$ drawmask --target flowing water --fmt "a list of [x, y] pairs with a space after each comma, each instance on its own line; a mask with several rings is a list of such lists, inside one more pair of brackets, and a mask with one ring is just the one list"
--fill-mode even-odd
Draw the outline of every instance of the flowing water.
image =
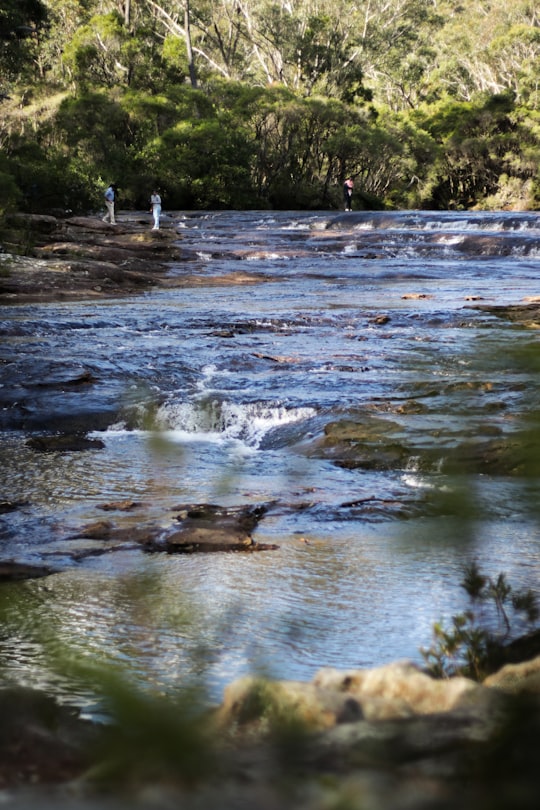
[[[419, 647], [430, 643], [432, 622], [458, 612], [468, 604], [459, 583], [464, 563], [476, 558], [487, 573], [506, 572], [513, 584], [537, 588], [540, 569], [537, 482], [482, 468], [457, 479], [445, 471], [445, 459], [463, 441], [509, 440], [539, 401], [538, 377], [524, 358], [538, 350], [538, 333], [480, 309], [479, 305], [517, 304], [540, 294], [540, 220], [535, 214], [402, 212], [396, 213], [173, 213], [167, 226], [176, 228], [187, 259], [171, 266], [171, 275], [193, 275], [194, 284], [122, 300], [8, 307], [1, 314], [1, 498], [19, 505], [0, 517], [0, 560], [52, 564], [59, 571], [48, 578], [1, 585], [4, 628], [0, 637], [0, 679], [53, 688], [67, 700], [89, 707], [92, 698], [49, 664], [43, 639], [68, 644], [80, 657], [120, 663], [137, 682], [171, 693], [193, 678], [203, 678], [213, 699], [220, 699], [223, 686], [239, 675], [261, 670], [281, 678], [309, 679], [321, 666], [370, 667], [401, 658], [421, 661]], [[252, 554], [149, 555], [133, 548], [77, 559], [73, 537], [81, 527], [106, 517], [130, 526], [142, 518], [170, 525], [175, 505], [208, 502], [229, 505], [271, 503], [254, 539], [279, 545], [277, 550]], [[391, 464], [348, 465], [319, 450], [320, 439], [330, 421], [376, 419], [383, 453], [386, 424], [402, 444], [423, 450]], [[39, 430], [75, 432], [83, 423], [106, 447], [81, 453], [35, 453], [24, 442]], [[464, 489], [476, 508], [470, 521], [433, 505], [433, 496]], [[102, 505], [126, 499], [141, 502], [142, 511], [104, 517]], [[69, 386], [82, 372], [91, 375], [92, 384]]]

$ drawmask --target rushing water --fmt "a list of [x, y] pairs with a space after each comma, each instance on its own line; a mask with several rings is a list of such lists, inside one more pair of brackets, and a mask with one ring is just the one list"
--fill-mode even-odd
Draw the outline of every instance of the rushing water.
[[[54, 564], [60, 572], [44, 579], [1, 586], [5, 627], [0, 639], [0, 678], [54, 688], [67, 699], [83, 704], [89, 699], [59, 673], [51, 674], [41, 647], [45, 636], [67, 643], [81, 656], [119, 662], [139, 681], [169, 693], [194, 676], [204, 678], [216, 700], [226, 682], [259, 668], [279, 678], [309, 679], [320, 666], [368, 667], [404, 657], [420, 660], [419, 647], [430, 643], [432, 621], [452, 615], [466, 605], [459, 583], [463, 563], [476, 557], [489, 574], [505, 571], [513, 583], [536, 588], [540, 570], [538, 522], [529, 502], [538, 496], [537, 483], [499, 474], [470, 474], [464, 484], [479, 510], [470, 522], [428, 507], [430, 495], [459, 486], [442, 471], [445, 457], [463, 437], [512, 436], [524, 414], [539, 406], [538, 381], [521, 352], [538, 351], [538, 334], [481, 310], [476, 304], [516, 304], [540, 294], [540, 224], [537, 215], [412, 212], [359, 214], [223, 212], [170, 215], [187, 256], [170, 273], [197, 277], [192, 285], [119, 301], [15, 306], [2, 310], [1, 498], [20, 505], [0, 518], [0, 560]], [[145, 519], [170, 522], [173, 506], [189, 503], [273, 503], [254, 538], [278, 544], [279, 550], [255, 554], [149, 555], [130, 549], [75, 560], [73, 534], [82, 526], [103, 518], [102, 505], [124, 499], [141, 502]], [[346, 467], [313, 450], [329, 421], [369, 413], [389, 421], [409, 443], [429, 448], [433, 464], [423, 469], [414, 454], [395, 466]], [[76, 431], [84, 422], [106, 448], [78, 453], [35, 454], [24, 441], [42, 429]], [[60, 384], [88, 371], [94, 382], [83, 389]], [[140, 511], [111, 518], [132, 525], [142, 516]]]

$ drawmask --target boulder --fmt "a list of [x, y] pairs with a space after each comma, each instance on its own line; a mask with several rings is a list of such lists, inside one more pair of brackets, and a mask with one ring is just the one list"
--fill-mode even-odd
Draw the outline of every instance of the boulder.
[[485, 679], [484, 686], [500, 690], [506, 693], [515, 694], [529, 694], [540, 695], [540, 655], [532, 660], [515, 664], [508, 664], [503, 667], [497, 672], [489, 676]]
[[254, 541], [252, 534], [258, 523], [267, 510], [266, 506], [254, 506], [224, 507], [212, 504], [202, 504], [181, 507], [176, 519], [181, 526], [162, 533], [158, 541], [147, 544], [146, 549], [150, 551], [164, 551], [168, 553], [183, 553], [225, 551], [249, 551], [275, 549], [275, 545], [259, 544]]
[[323, 668], [314, 676], [313, 683], [318, 686], [346, 693], [356, 698], [362, 705], [365, 715], [371, 719], [385, 719], [419, 715], [436, 714], [459, 710], [469, 711], [473, 709], [482, 713], [493, 708], [495, 702], [489, 692], [482, 686], [469, 679], [461, 677], [439, 680], [431, 677], [412, 662], [403, 661], [368, 670], [341, 671], [331, 668]]
[[363, 718], [362, 710], [357, 700], [349, 695], [330, 689], [319, 687], [312, 683], [289, 681], [269, 681], [252, 676], [239, 679], [225, 688], [223, 701], [216, 714], [215, 719], [220, 727], [229, 727], [234, 726], [239, 730], [257, 730], [262, 732], [272, 730], [281, 725], [295, 722], [312, 731], [326, 729], [340, 723], [357, 722]]

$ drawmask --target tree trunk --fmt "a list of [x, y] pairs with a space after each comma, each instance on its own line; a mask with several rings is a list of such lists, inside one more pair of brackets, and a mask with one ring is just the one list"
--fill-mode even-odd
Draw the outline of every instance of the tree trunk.
[[197, 79], [191, 42], [190, 23], [190, 9], [189, 0], [185, 0], [185, 4], [184, 23], [186, 46], [191, 86], [195, 89], [197, 89]]

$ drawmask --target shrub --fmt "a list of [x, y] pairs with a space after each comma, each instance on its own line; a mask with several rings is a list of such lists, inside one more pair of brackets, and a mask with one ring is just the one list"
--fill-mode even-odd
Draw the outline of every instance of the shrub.
[[433, 642], [430, 648], [421, 648], [420, 652], [428, 665], [428, 671], [436, 677], [450, 677], [460, 674], [480, 681], [495, 669], [501, 657], [501, 651], [510, 638], [513, 630], [511, 619], [517, 619], [521, 613], [530, 626], [538, 619], [539, 613], [536, 596], [531, 590], [517, 591], [510, 585], [504, 573], [500, 573], [496, 579], [483, 575], [475, 561], [465, 567], [461, 586], [470, 597], [471, 608], [452, 617], [449, 629], [440, 621], [433, 625]]

